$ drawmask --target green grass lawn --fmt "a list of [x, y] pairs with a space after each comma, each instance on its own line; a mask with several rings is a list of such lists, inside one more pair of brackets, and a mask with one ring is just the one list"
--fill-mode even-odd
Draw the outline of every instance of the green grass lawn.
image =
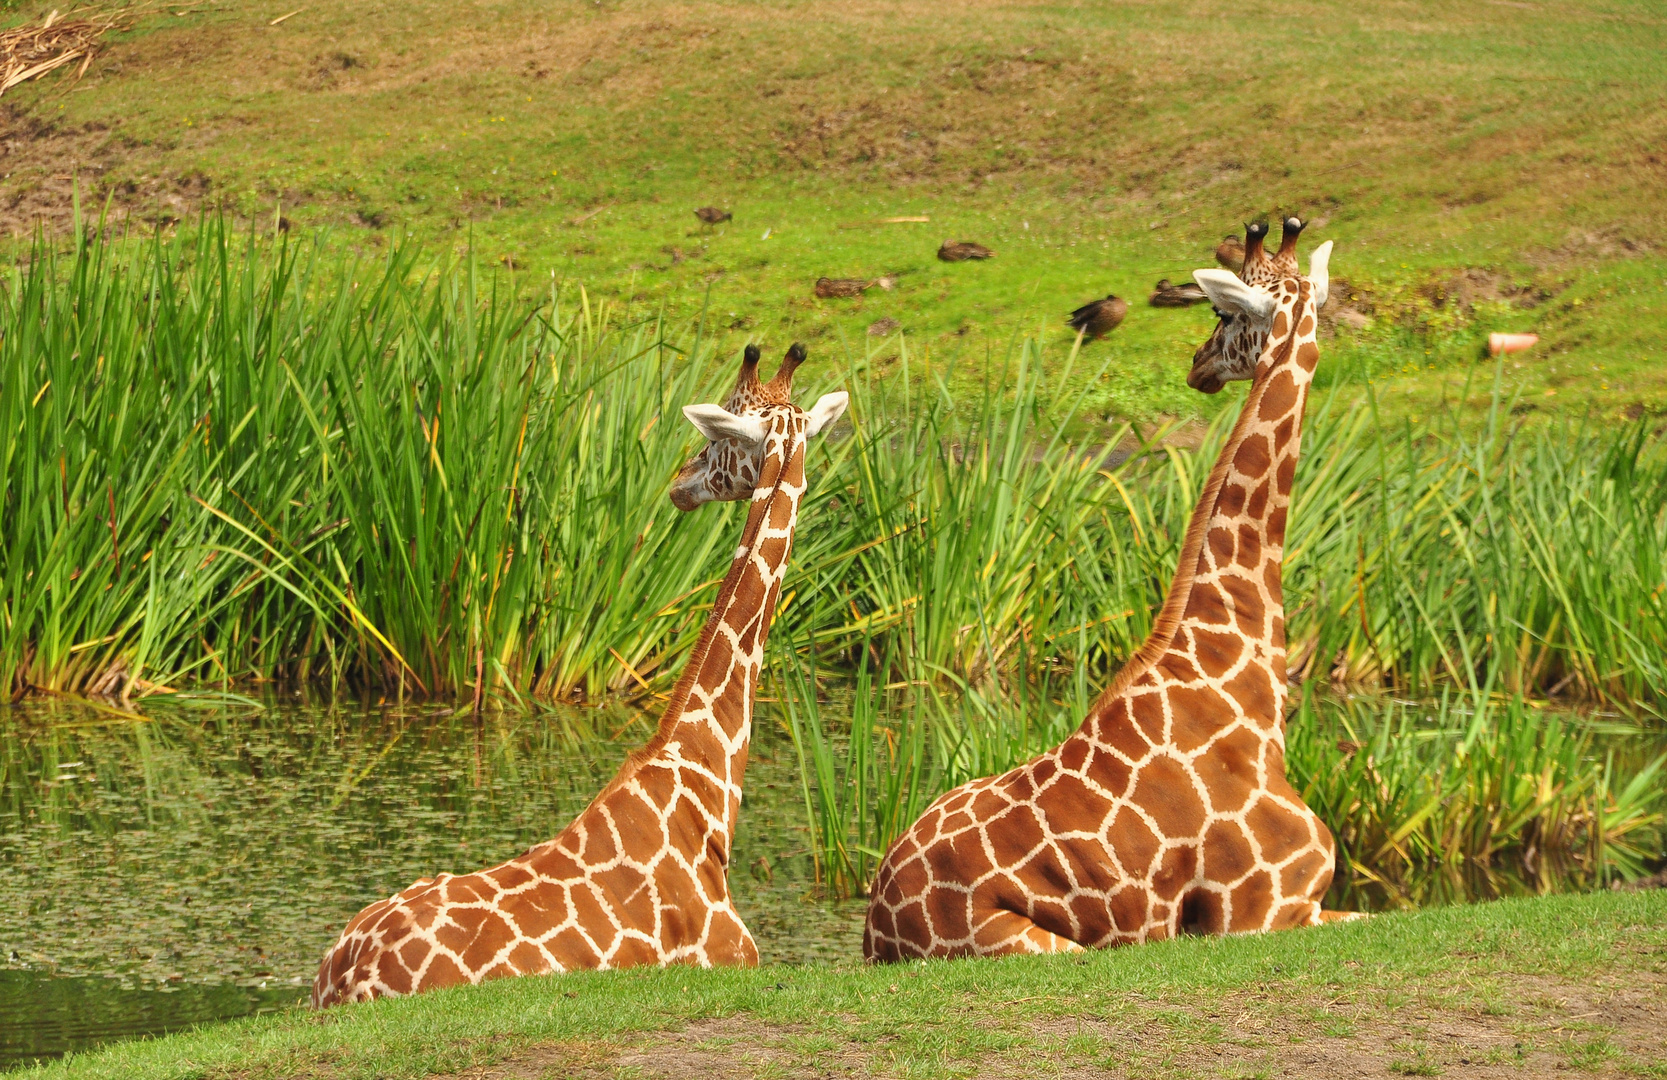
[[1512, 900], [1389, 916], [1316, 930], [1222, 939], [1195, 938], [1076, 956], [921, 963], [883, 967], [768, 967], [751, 970], [662, 969], [518, 979], [313, 1014], [303, 1009], [150, 1041], [127, 1043], [19, 1075], [47, 1077], [492, 1076], [1149, 1076], [1562, 1075], [1566, 1068], [1609, 1075], [1667, 1076], [1667, 891]]
[[[1156, 278], [1182, 279], [1246, 218], [1287, 210], [1313, 218], [1312, 241], [1335, 239], [1338, 307], [1353, 312], [1328, 345], [1327, 379], [1368, 379], [1393, 412], [1419, 418], [1456, 392], [1488, 329], [1534, 330], [1544, 341], [1506, 367], [1518, 411], [1589, 410], [1610, 418], [1666, 411], [1667, 243], [1667, 15], [1650, 3], [1154, 3], [762, 4], [612, 0], [552, 5], [506, 0], [300, 7], [287, 0], [210, 0], [148, 10], [74, 83], [57, 75], [9, 91], [0, 112], [11, 133], [0, 188], [0, 224], [25, 232], [39, 215], [64, 224], [74, 186], [145, 222], [185, 219], [207, 201], [269, 227], [277, 215], [371, 253], [409, 238], [513, 267], [516, 289], [557, 280], [625, 313], [664, 315], [738, 345], [747, 338], [891, 358], [903, 347], [973, 380], [987, 357], [1004, 358], [1015, 336], [1040, 333], [1057, 360], [1070, 348], [1063, 313], [1111, 290], [1131, 299], [1134, 311], [1109, 342], [1089, 346], [1099, 414], [1138, 418], [1199, 415], [1226, 401], [1189, 393], [1180, 376], [1212, 320], [1208, 310], [1150, 310], [1143, 301]], [[856, 300], [816, 300], [811, 285], [818, 276], [896, 279]], [[989, 263], [942, 265], [933, 254], [944, 237], [978, 239], [999, 251]], [[733, 210], [734, 221], [708, 229], [691, 212], [707, 203]], [[893, 216], [928, 216], [928, 223], [872, 224]], [[13, 22], [45, 13], [9, 3]]]

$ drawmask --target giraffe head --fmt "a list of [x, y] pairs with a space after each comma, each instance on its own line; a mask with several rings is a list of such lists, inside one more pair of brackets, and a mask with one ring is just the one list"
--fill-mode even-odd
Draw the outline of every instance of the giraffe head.
[[733, 501], [752, 497], [769, 455], [779, 452], [782, 463], [791, 458], [794, 440], [807, 441], [830, 426], [846, 409], [849, 394], [839, 391], [822, 396], [808, 411], [799, 409], [791, 400], [791, 377], [806, 355], [803, 345], [796, 343], [790, 347], [773, 379], [762, 384], [758, 379], [759, 348], [747, 345], [736, 384], [723, 405], [699, 404], [683, 407], [684, 415], [709, 442], [687, 461], [673, 482], [669, 498], [680, 510], [691, 511], [708, 501]]
[[[1187, 380], [1189, 387], [1207, 394], [1217, 393], [1227, 381], [1251, 379], [1264, 349], [1276, 304], [1272, 288], [1284, 279], [1301, 276], [1294, 248], [1305, 223], [1292, 216], [1284, 221], [1281, 245], [1277, 253], [1269, 256], [1263, 244], [1267, 225], [1255, 222], [1246, 226], [1245, 261], [1241, 275], [1218, 269], [1200, 269], [1192, 275], [1211, 300], [1219, 321], [1207, 341], [1196, 350]], [[1311, 257], [1308, 278], [1312, 285], [1316, 310], [1326, 302], [1329, 282], [1328, 265], [1332, 245], [1330, 240], [1316, 249]]]

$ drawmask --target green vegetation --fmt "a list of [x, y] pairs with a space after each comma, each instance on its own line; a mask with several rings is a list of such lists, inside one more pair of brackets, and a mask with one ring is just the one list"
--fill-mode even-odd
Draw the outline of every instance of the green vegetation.
[[[662, 692], [697, 632], [727, 559], [732, 512], [675, 513], [662, 488], [694, 442], [676, 407], [720, 396], [731, 364], [703, 337], [679, 344], [654, 323], [623, 324], [583, 295], [529, 304], [489, 289], [468, 263], [427, 267], [414, 249], [375, 262], [339, 261], [306, 245], [235, 238], [213, 225], [190, 238], [130, 247], [88, 240], [62, 259], [42, 249], [0, 296], [0, 417], [14, 435], [5, 458], [0, 657], [16, 689], [126, 699], [170, 688], [309, 682], [380, 696], [471, 698], [489, 705]], [[1383, 873], [1521, 846], [1579, 851], [1597, 881], [1659, 855], [1659, 786], [1649, 760], [1601, 761], [1576, 729], [1523, 703], [1553, 697], [1660, 716], [1667, 650], [1667, 448], [1642, 425], [1556, 424], [1521, 433], [1502, 411], [1496, 369], [1484, 425], [1408, 424], [1344, 406], [1356, 388], [1339, 385], [1312, 404], [1285, 564], [1293, 672], [1311, 681], [1464, 701], [1436, 719], [1437, 741], [1401, 738], [1394, 716], [1352, 721], [1349, 741], [1383, 746], [1345, 766], [1320, 750], [1292, 762], [1315, 785], [1368, 780], [1372, 794], [1326, 789], [1349, 852]], [[969, 401], [951, 392], [954, 371], [906, 376], [889, 389], [867, 359], [805, 369], [810, 379], [851, 389], [851, 427], [812, 450], [812, 485], [773, 640], [826, 882], [839, 895], [859, 893], [879, 852], [945, 786], [1004, 769], [1060, 739], [1151, 626], [1199, 488], [1226, 428], [1224, 413], [1195, 450], [1136, 443], [1129, 429], [1085, 446], [1069, 439], [1087, 396], [1047, 398], [1040, 373], [1050, 362], [1067, 376], [1083, 359], [1025, 339]], [[799, 663], [857, 676], [852, 727], [824, 722]], [[1455, 738], [1471, 768], [1433, 768]]]
[[[562, 693], [663, 653], [693, 630], [681, 604], [700, 584], [722, 530], [670, 529], [662, 482], [688, 441], [680, 429], [652, 430], [665, 402], [701, 399], [693, 363], [667, 372], [650, 328], [604, 333], [588, 314], [527, 311], [486, 294], [471, 271], [446, 271], [425, 286], [403, 257], [366, 269], [250, 244], [210, 231], [194, 246], [153, 246], [129, 264], [103, 244], [78, 249], [63, 268], [47, 254], [15, 277], [7, 298], [3, 410], [11, 439], [5, 474], [6, 665], [20, 685], [121, 696], [145, 682], [318, 677], [380, 689], [452, 694], [489, 661], [493, 681], [527, 692]], [[631, 369], [631, 390], [596, 408], [597, 380], [646, 349], [652, 355]], [[661, 398], [636, 385], [664, 375]], [[631, 595], [638, 605], [608, 604], [615, 594]]]
[[[1517, 859], [1535, 879], [1595, 885], [1662, 855], [1662, 763], [1570, 707], [1656, 724], [1667, 709], [1667, 446], [1655, 428], [1667, 401], [1667, 208], [1659, 197], [1667, 136], [1667, 19], [1647, 4], [1349, 6], [750, 5], [607, 0], [559, 12], [515, 0], [355, 9], [217, 1], [145, 12], [73, 83], [68, 71], [7, 91], [0, 224], [15, 236], [0, 312], [0, 664], [15, 694], [76, 694], [120, 702], [173, 689], [322, 686], [375, 699], [469, 699], [490, 709], [554, 700], [652, 699], [667, 688], [705, 615], [736, 524], [724, 507], [679, 516], [662, 493], [693, 441], [676, 407], [719, 396], [743, 340], [811, 343], [801, 394], [842, 385], [854, 394], [848, 425], [821, 443], [770, 657], [825, 890], [858, 893], [889, 839], [945, 786], [1004, 768], [1057, 740], [1149, 628], [1195, 497], [1240, 397], [1193, 395], [1179, 377], [1211, 316], [1141, 303], [1156, 278], [1181, 279], [1245, 218], [1297, 210], [1339, 248], [1285, 569], [1293, 671], [1307, 683], [1289, 743], [1293, 774], [1387, 903], [1418, 893], [1416, 875]], [[1575, 938], [1508, 907], [1251, 943], [1180, 943], [1086, 962], [932, 968], [938, 995], [888, 1029], [878, 973], [841, 972], [789, 1007], [762, 975], [657, 973], [575, 980], [584, 1006], [557, 1010], [526, 986], [481, 989], [457, 1018], [423, 1002], [240, 1027], [98, 1058], [181, 1070], [252, 1054], [259, 1071], [455, 1068], [555, 1038], [561, 1063], [616, 1060], [617, 1032], [738, 1011], [810, 1024], [782, 1054], [846, 1054], [923, 1074], [963, 1070], [958, 1054], [1029, 1054], [1161, 1073], [1223, 1028], [1196, 1005], [1123, 1004], [1171, 1039], [1137, 1062], [1104, 1034], [982, 1025], [988, 987], [1077, 1016], [1088, 974], [1182, 991], [1188, 964], [1239, 987], [1347, 941], [1381, 951], [1342, 981], [1393, 1012], [1412, 975], [1384, 943], [1416, 925], [1428, 971], [1481, 974], [1564, 963]], [[1594, 897], [1550, 906], [1613, 952], [1635, 917], [1659, 938], [1655, 901]], [[1532, 1048], [1580, 1069], [1633, 1061], [1623, 1033], [1570, 1029]], [[1064, 311], [1111, 290], [1132, 300], [1131, 318], [1104, 343], [1075, 343], [1060, 324]], [[1448, 1060], [1410, 1027], [1384, 1043], [1392, 1071], [1430, 1076]], [[1479, 359], [1488, 330], [1536, 330], [1542, 344], [1497, 364]], [[931, 254], [944, 237], [982, 240], [1000, 252], [990, 263], [942, 265]], [[821, 275], [875, 282], [856, 300], [814, 300]], [[1512, 960], [1499, 969], [1452, 942], [1472, 931]], [[690, 212], [709, 203], [736, 215], [710, 228]], [[516, 1035], [464, 1043], [467, 1023]]]
[[250, 1076], [414, 1077], [432, 1074], [597, 1076], [721, 1066], [757, 1076], [802, 1070], [938, 1077], [996, 1068], [1024, 1074], [1095, 1070], [1161, 1076], [1305, 1070], [1325, 1075], [1369, 1060], [1414, 1076], [1485, 1063], [1532, 1068], [1615, 1068], [1648, 1075], [1662, 1067], [1658, 996], [1651, 993], [1667, 938], [1667, 892], [1544, 898], [1399, 914], [1324, 929], [1224, 939], [1192, 938], [1077, 956], [941, 962], [883, 967], [767, 967], [751, 970], [660, 969], [517, 979], [311, 1014], [299, 1010], [151, 1041], [124, 1043], [18, 1075], [65, 1078]]
[[1428, 870], [1498, 867], [1509, 859], [1542, 884], [1600, 885], [1613, 877], [1636, 877], [1667, 851], [1667, 799], [1662, 776], [1667, 754], [1594, 740], [1594, 723], [1551, 711], [1530, 709], [1518, 698], [1443, 694], [1435, 708], [1362, 697], [1320, 705], [1310, 692], [1288, 722], [1288, 768], [1294, 784], [1338, 838], [1341, 858], [1354, 876], [1382, 888], [1391, 902], [1438, 900], [1445, 890], [1429, 888]]
[[[762, 5], [605, 0], [560, 11], [518, 0], [419, 1], [364, 11], [313, 5], [272, 26], [296, 5], [222, 0], [144, 13], [74, 84], [65, 73], [6, 92], [15, 137], [0, 184], [0, 224], [24, 234], [39, 213], [61, 227], [77, 177], [87, 206], [104, 201], [144, 222], [179, 223], [208, 201], [270, 229], [277, 215], [362, 252], [396, 247], [407, 236], [514, 268], [515, 289], [539, 291], [552, 273], [633, 315], [663, 312], [679, 337], [701, 317], [725, 353], [748, 337], [812, 342], [815, 353], [899, 355], [895, 337], [867, 338], [869, 327], [895, 319], [922, 355], [958, 360], [971, 378], [1018, 333], [1065, 341], [1064, 312], [1111, 290], [1135, 302], [1129, 322], [1090, 354], [1111, 364], [1085, 405], [1093, 418], [1205, 417], [1224, 401], [1190, 394], [1178, 376], [1209, 322], [1207, 311], [1152, 311], [1141, 304], [1156, 278], [1181, 279], [1245, 219], [1284, 208], [1314, 216], [1314, 239], [1337, 239], [1338, 306], [1353, 312], [1325, 348], [1335, 376], [1370, 376], [1395, 415], [1430, 417], [1492, 329], [1537, 330], [1543, 343], [1505, 367], [1506, 399], [1537, 413], [1658, 414], [1667, 395], [1659, 349], [1667, 334], [1667, 213], [1660, 199], [1667, 135], [1667, 24], [1653, 5], [1625, 0], [1546, 5], [1191, 5], [898, 4], [835, 10], [791, 0]], [[818, 276], [897, 279], [855, 301], [816, 301], [810, 286]], [[932, 255], [945, 237], [980, 239], [999, 251], [990, 263], [942, 265]], [[708, 229], [691, 212], [708, 203], [734, 210], [734, 221]], [[46, 14], [45, 5], [12, 7], [17, 20]], [[866, 224], [897, 216], [929, 216], [929, 223]]]
[[[653, 323], [621, 324], [582, 297], [528, 306], [485, 288], [469, 265], [429, 268], [403, 250], [371, 266], [207, 229], [196, 239], [130, 249], [89, 242], [61, 260], [46, 251], [14, 274], [0, 302], [0, 415], [5, 425], [1, 662], [18, 686], [121, 696], [168, 683], [314, 678], [375, 692], [521, 699], [663, 688], [692, 639], [727, 556], [725, 508], [683, 517], [664, 502], [663, 483], [695, 441], [675, 408], [718, 396], [731, 366], [706, 340], [668, 341]], [[808, 379], [851, 389], [853, 430], [815, 449], [801, 532], [773, 641], [851, 668], [862, 643], [888, 659], [876, 679], [975, 687], [992, 680], [1064, 679], [1083, 698], [1141, 641], [1170, 578], [1185, 522], [1226, 425], [1218, 422], [1196, 450], [1145, 447], [1112, 464], [1128, 432], [1087, 449], [1066, 439], [1083, 397], [1055, 403], [1040, 393], [1046, 347], [1024, 340], [972, 401], [955, 398], [935, 371], [927, 394], [885, 394], [869, 363], [807, 368]], [[1576, 697], [1659, 714], [1667, 678], [1667, 449], [1642, 426], [1561, 425], [1518, 435], [1493, 401], [1486, 428], [1386, 423], [1337, 391], [1313, 403], [1285, 565], [1293, 671], [1425, 696], [1442, 686]]]

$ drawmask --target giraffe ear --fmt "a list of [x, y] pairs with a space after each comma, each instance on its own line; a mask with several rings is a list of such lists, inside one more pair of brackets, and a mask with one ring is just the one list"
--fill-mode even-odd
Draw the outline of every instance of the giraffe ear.
[[847, 392], [840, 391], [823, 395], [808, 411], [805, 431], [806, 439], [812, 438], [832, 425], [844, 412], [848, 404], [849, 396]]
[[750, 449], [762, 443], [766, 433], [764, 422], [759, 417], [733, 414], [715, 404], [694, 404], [683, 407], [684, 415], [698, 431], [710, 441], [715, 442], [724, 439], [735, 439]]
[[1198, 285], [1203, 289], [1217, 310], [1235, 314], [1243, 314], [1259, 320], [1270, 317], [1276, 305], [1276, 299], [1266, 290], [1248, 285], [1230, 271], [1212, 268], [1193, 271], [1193, 276]]
[[1332, 241], [1327, 241], [1315, 249], [1311, 256], [1310, 268], [1308, 277], [1312, 285], [1316, 311], [1325, 305], [1329, 292], [1329, 258], [1333, 245]]

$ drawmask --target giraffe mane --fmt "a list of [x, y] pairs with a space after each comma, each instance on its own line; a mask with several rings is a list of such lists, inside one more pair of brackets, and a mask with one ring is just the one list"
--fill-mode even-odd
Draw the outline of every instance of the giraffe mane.
[[[1133, 681], [1157, 662], [1171, 646], [1189, 602], [1209, 523], [1214, 516], [1237, 446], [1243, 442], [1255, 418], [1266, 389], [1265, 383], [1254, 381], [1228, 439], [1207, 480], [1203, 494], [1188, 524], [1173, 582], [1154, 622], [1152, 631], [1094, 703], [1083, 724], [1091, 723], [1102, 711], [1125, 692]], [[1303, 311], [1313, 298], [1309, 281], [1298, 277], [1298, 291], [1285, 335], [1277, 340], [1270, 335], [1256, 366], [1263, 371], [1263, 360], [1271, 360], [1273, 367], [1283, 363], [1294, 348]]]
[[807, 442], [802, 421], [797, 432], [789, 431], [796, 436], [783, 446], [785, 450], [773, 479], [761, 474], [759, 487], [770, 482], [770, 495], [764, 499], [752, 498], [738, 553], [723, 581], [707, 620], [658, 722], [655, 734], [647, 743], [629, 755], [615, 776], [591, 802], [592, 807], [630, 781], [640, 768], [665, 748], [687, 703], [689, 695], [704, 665], [718, 631], [722, 613], [726, 611], [742, 576], [745, 563], [738, 554], [741, 550], [750, 558], [756, 551], [759, 535], [776, 499], [780, 498], [783, 479], [788, 475], [793, 456], [804, 454]]

